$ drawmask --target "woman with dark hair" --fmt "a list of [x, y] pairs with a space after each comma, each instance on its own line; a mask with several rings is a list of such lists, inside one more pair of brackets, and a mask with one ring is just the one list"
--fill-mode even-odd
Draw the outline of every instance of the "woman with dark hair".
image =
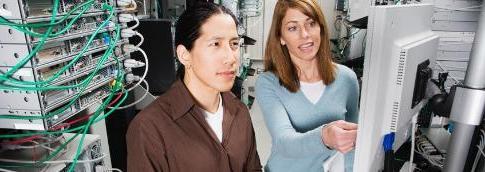
[[355, 73], [347, 67], [332, 62], [328, 32], [323, 13], [315, 0], [279, 0], [276, 5], [266, 47], [264, 60], [265, 72], [260, 75], [256, 83], [256, 97], [262, 110], [266, 124], [272, 137], [272, 149], [270, 157], [265, 168], [269, 172], [301, 171], [310, 172], [335, 171], [352, 171], [353, 155], [349, 152], [354, 148], [357, 130], [357, 125], [352, 122], [357, 122], [359, 88]]
[[248, 110], [233, 94], [229, 92], [233, 84], [239, 63], [239, 38], [237, 32], [237, 21], [232, 13], [222, 6], [212, 3], [199, 3], [182, 14], [176, 24], [176, 30], [175, 41], [177, 57], [181, 64], [178, 73], [180, 79], [174, 82], [170, 89], [137, 115], [130, 125], [127, 135], [128, 157], [128, 171], [156, 171], [187, 172], [191, 171], [204, 172], [223, 172], [262, 171], [256, 148], [254, 132]]

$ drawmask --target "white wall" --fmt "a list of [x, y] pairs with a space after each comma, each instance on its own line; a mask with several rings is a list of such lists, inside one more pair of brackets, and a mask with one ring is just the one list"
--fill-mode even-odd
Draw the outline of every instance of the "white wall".
[[[445, 71], [449, 72], [449, 77], [446, 84], [448, 87], [455, 84], [457, 80], [459, 81], [464, 79], [475, 34], [478, 25], [479, 13], [480, 8], [467, 9], [467, 11], [459, 11], [445, 10], [441, 8], [435, 8], [433, 18], [432, 29], [440, 35], [440, 40], [437, 55], [437, 63], [441, 65], [441, 67], [437, 65], [433, 71], [436, 79], [438, 73]], [[481, 5], [483, 1], [477, 0], [426, 0], [426, 2], [434, 3], [435, 7], [454, 8], [461, 8]]]

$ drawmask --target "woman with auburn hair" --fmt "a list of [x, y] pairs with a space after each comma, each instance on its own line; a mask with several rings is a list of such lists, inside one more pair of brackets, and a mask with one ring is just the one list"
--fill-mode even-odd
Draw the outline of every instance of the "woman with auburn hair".
[[312, 172], [333, 171], [352, 171], [353, 155], [352, 150], [355, 145], [357, 125], [359, 86], [355, 73], [347, 67], [333, 63], [328, 32], [323, 13], [315, 0], [279, 0], [275, 8], [264, 57], [265, 72], [260, 75], [256, 83], [256, 97], [262, 110], [266, 124], [272, 137], [272, 152], [264, 170], [271, 172], [298, 171]]

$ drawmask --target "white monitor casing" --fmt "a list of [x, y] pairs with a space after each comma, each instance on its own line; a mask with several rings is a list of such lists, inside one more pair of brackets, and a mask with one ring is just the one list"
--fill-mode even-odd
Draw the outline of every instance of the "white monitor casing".
[[370, 8], [367, 41], [367, 46], [364, 63], [364, 72], [362, 80], [362, 88], [359, 117], [359, 124], [354, 163], [354, 171], [365, 172], [379, 171], [383, 168], [384, 160], [383, 139], [385, 134], [395, 131], [396, 137], [393, 147], [396, 151], [410, 136], [411, 118], [418, 113], [425, 101], [421, 101], [413, 106], [413, 96], [418, 66], [428, 60], [430, 69], [435, 64], [436, 52], [439, 40], [438, 35], [431, 31], [431, 18], [433, 14], [433, 6], [425, 4], [405, 5], [375, 6]]

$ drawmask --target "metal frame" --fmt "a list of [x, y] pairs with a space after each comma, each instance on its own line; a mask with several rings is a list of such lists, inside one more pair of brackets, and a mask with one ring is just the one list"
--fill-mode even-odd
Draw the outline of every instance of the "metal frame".
[[[478, 28], [476, 32], [473, 46], [469, 63], [468, 64], [464, 85], [460, 92], [463, 93], [456, 96], [455, 95], [454, 102], [462, 101], [464, 100], [468, 102], [464, 103], [462, 102], [453, 104], [450, 118], [454, 123], [454, 130], [452, 134], [447, 153], [447, 157], [445, 163], [444, 172], [452, 172], [463, 171], [468, 154], [469, 149], [475, 128], [481, 121], [485, 104], [483, 102], [483, 97], [485, 86], [485, 16], [485, 8], [482, 8]], [[476, 91], [479, 94], [469, 94]], [[480, 102], [474, 102], [474, 100], [478, 100]]]

